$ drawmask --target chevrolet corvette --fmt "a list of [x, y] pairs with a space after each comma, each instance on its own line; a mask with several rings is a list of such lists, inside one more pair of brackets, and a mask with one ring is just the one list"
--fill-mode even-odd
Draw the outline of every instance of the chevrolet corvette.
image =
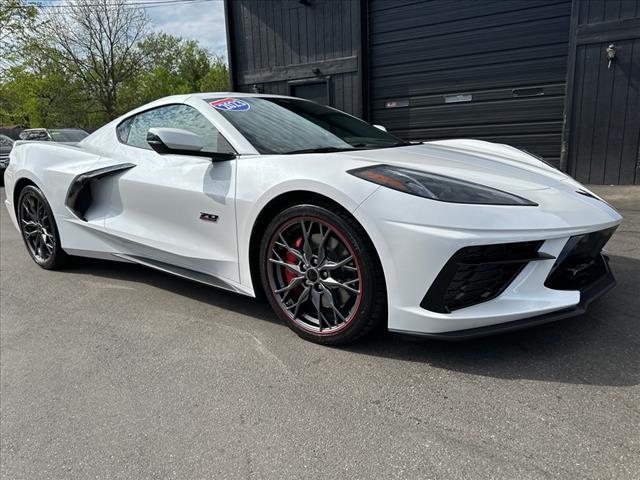
[[603, 248], [622, 218], [608, 203], [574, 180], [533, 155], [510, 146], [469, 139], [409, 143], [346, 113], [302, 99], [264, 94], [204, 93], [166, 97], [131, 111], [73, 145], [50, 142], [16, 142], [5, 176], [6, 206], [31, 258], [43, 269], [62, 268], [71, 256], [94, 257], [138, 264], [248, 296], [264, 295], [278, 316], [302, 338], [324, 344], [345, 344], [384, 324], [388, 330], [445, 339], [463, 339], [527, 327], [581, 314], [588, 304], [615, 284]]

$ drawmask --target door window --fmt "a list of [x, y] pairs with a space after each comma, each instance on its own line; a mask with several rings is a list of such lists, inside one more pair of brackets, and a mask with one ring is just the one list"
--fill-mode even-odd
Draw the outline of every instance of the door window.
[[219, 132], [203, 115], [194, 108], [187, 105], [175, 104], [160, 107], [140, 113], [120, 123], [117, 128], [117, 135], [120, 141], [128, 145], [146, 149], [151, 149], [146, 139], [148, 130], [155, 127], [173, 128], [186, 130], [196, 134], [200, 137], [204, 145], [203, 152], [226, 153], [234, 153], [233, 149]]

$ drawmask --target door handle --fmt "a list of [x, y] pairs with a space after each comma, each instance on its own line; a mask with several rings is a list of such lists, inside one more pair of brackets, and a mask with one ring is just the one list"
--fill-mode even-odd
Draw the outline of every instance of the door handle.
[[608, 61], [608, 69], [610, 69], [612, 62], [615, 60], [616, 56], [616, 48], [615, 44], [611, 44], [607, 47], [606, 52], [606, 57]]

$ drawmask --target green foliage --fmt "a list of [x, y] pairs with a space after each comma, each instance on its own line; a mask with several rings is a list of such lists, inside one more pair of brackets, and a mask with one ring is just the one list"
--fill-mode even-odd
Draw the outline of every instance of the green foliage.
[[21, 66], [12, 68], [10, 72], [11, 81], [4, 83], [0, 86], [0, 97], [1, 103], [0, 116], [3, 124], [15, 124], [28, 125], [32, 127], [64, 127], [70, 125], [79, 125], [89, 123], [89, 111], [90, 105], [82, 95], [82, 85], [49, 63], [36, 71], [29, 70]]
[[207, 91], [224, 90], [228, 89], [228, 71], [225, 61], [199, 46], [197, 41], [184, 39], [163, 33], [155, 33], [147, 37], [139, 46], [145, 59], [145, 66], [142, 70], [137, 80], [137, 97], [142, 104], [167, 95]]
[[209, 69], [200, 82], [200, 86], [199, 90], [202, 92], [228, 91], [230, 89], [229, 80], [229, 71], [226, 62], [220, 57], [216, 57], [210, 64]]
[[[168, 95], [209, 91], [228, 91], [228, 70], [225, 61], [202, 47], [195, 41], [160, 33], [141, 35], [134, 45], [134, 57], [140, 61], [129, 75], [121, 75], [115, 84], [106, 82], [90, 69], [81, 71], [75, 68], [64, 68], [70, 63], [64, 51], [58, 50], [53, 42], [45, 43], [41, 32], [31, 37], [23, 32], [3, 42], [11, 45], [13, 62], [0, 64], [0, 125], [20, 124], [31, 127], [79, 127], [92, 130], [121, 114], [145, 103]], [[21, 18], [34, 22], [41, 20], [36, 9], [13, 8], [20, 11]], [[0, 21], [4, 26], [7, 16], [5, 4], [20, 5], [21, 0], [1, 0]], [[104, 67], [98, 59], [95, 65], [99, 69]]]
[[0, 65], [3, 69], [9, 67], [16, 59], [19, 55], [20, 45], [26, 35], [33, 30], [36, 25], [38, 14], [38, 8], [32, 5], [24, 5], [21, 0], [0, 0]]

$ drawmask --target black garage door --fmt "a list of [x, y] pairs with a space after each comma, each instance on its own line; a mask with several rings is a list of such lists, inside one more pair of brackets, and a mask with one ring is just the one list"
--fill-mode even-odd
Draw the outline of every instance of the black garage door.
[[361, 42], [361, 0], [281, 0], [277, 1], [255, 0], [225, 0], [229, 52], [232, 74], [232, 85], [235, 90], [299, 96], [330, 105], [358, 116], [363, 116], [362, 103], [360, 54]]
[[[566, 150], [566, 168], [578, 181], [597, 184], [640, 184], [640, 0], [583, 0], [575, 3], [572, 31], [573, 41], [570, 50], [567, 128], [565, 132]], [[608, 53], [613, 57], [609, 63]]]
[[415, 140], [468, 137], [511, 144], [538, 154], [555, 163], [559, 164], [571, 6], [571, 1], [507, 0], [488, 1], [460, 0], [419, 1], [413, 0], [370, 0], [369, 5], [369, 84], [371, 95], [371, 119], [404, 138]]

